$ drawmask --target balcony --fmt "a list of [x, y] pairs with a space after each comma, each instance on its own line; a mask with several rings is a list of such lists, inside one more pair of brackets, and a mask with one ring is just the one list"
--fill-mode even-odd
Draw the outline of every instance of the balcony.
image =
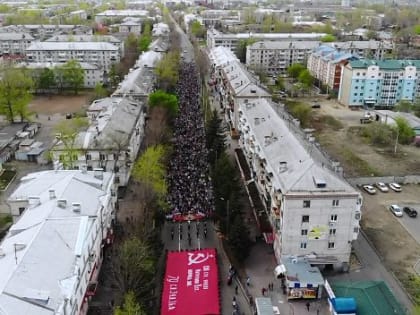
[[89, 296], [94, 296], [96, 293], [98, 282], [96, 281], [92, 282], [91, 281], [88, 285], [86, 292], [86, 296], [91, 297]]

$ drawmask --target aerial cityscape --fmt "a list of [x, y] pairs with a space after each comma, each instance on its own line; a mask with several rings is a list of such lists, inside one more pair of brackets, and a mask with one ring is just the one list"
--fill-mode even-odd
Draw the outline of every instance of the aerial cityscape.
[[113, 0], [107, 1], [9, 0], [0, 3], [0, 315], [420, 315], [420, 20], [419, 1], [374, 0]]

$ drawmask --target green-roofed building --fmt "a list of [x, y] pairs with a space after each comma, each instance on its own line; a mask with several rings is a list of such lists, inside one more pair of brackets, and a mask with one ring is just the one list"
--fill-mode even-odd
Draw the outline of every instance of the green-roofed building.
[[336, 297], [351, 297], [356, 300], [357, 308], [357, 315], [406, 315], [407, 313], [396, 299], [395, 297], [386, 284], [382, 281], [357, 281], [355, 282], [336, 282], [331, 284], [331, 285]]
[[351, 107], [368, 107], [382, 109], [387, 109], [391, 108], [397, 103], [402, 100], [413, 102], [416, 98], [420, 98], [420, 60], [379, 60], [361, 59], [349, 61], [343, 68], [340, 84], [338, 99], [341, 104]]

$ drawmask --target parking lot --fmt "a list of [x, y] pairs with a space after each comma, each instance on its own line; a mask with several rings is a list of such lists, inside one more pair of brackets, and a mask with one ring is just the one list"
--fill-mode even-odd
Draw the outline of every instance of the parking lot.
[[370, 195], [361, 189], [364, 199], [362, 217], [361, 223], [364, 231], [368, 236], [383, 259], [385, 265], [395, 273], [402, 272], [413, 272], [413, 266], [420, 258], [420, 218], [410, 218], [405, 212], [401, 218], [392, 215], [394, 214], [388, 209], [390, 205], [395, 204], [401, 207], [410, 206], [420, 211], [420, 185], [411, 185], [402, 185], [402, 192], [395, 192], [391, 190], [386, 193], [377, 190], [376, 195]]

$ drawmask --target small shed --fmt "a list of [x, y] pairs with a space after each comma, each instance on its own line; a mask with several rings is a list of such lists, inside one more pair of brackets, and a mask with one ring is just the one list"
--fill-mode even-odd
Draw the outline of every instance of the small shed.
[[260, 297], [259, 298], [255, 298], [255, 305], [256, 315], [274, 315], [273, 306], [270, 298]]

